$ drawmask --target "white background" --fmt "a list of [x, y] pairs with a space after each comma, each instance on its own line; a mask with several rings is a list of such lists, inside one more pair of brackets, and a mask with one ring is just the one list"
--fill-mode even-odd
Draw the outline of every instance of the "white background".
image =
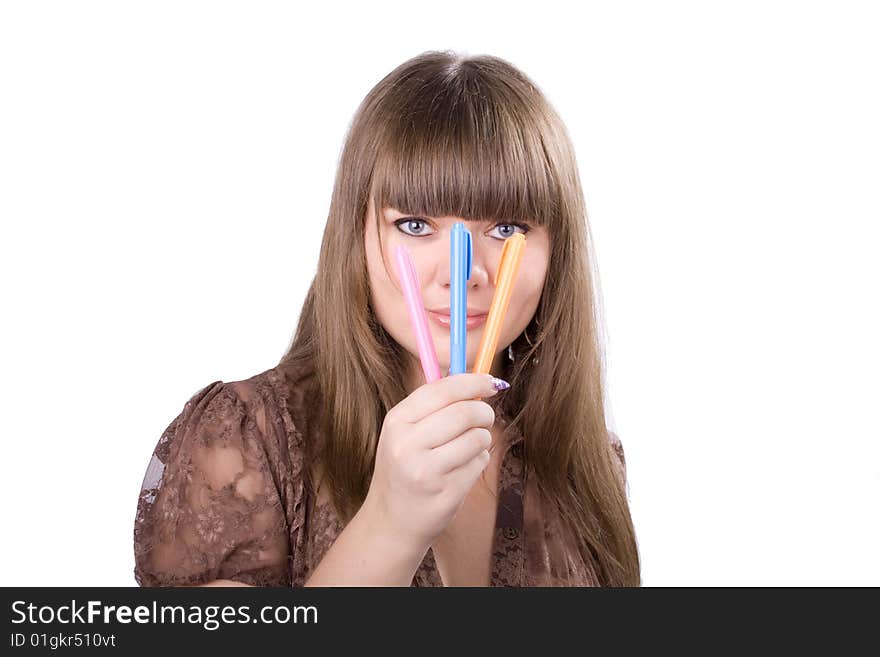
[[631, 503], [647, 585], [880, 585], [878, 378], [878, 240], [880, 161], [879, 24], [869, 3], [824, 2], [637, 3], [348, 3], [309, 11], [293, 3], [154, 1], [150, 2], [4, 2], [0, 7], [0, 265], [2, 269], [3, 537], [2, 585], [133, 585], [132, 527], [141, 480], [157, 438], [194, 392], [212, 381], [243, 379], [275, 365], [288, 344], [315, 268], [337, 160], [348, 123], [364, 94], [398, 64], [430, 48], [504, 57], [534, 79], [560, 113], [575, 143], [598, 257], [607, 329], [609, 412], [626, 449]]

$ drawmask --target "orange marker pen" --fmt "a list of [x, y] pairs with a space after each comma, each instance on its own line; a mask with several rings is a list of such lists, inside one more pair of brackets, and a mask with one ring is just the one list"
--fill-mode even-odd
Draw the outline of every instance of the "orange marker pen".
[[503, 249], [497, 279], [496, 288], [485, 325], [472, 373], [490, 373], [491, 366], [512, 293], [514, 283], [526, 244], [526, 237], [521, 233], [516, 233], [506, 240]]

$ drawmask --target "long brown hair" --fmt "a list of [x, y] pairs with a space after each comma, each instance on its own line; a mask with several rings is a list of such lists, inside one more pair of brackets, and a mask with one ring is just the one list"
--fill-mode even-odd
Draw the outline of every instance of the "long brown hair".
[[640, 586], [640, 563], [633, 524], [606, 428], [603, 359], [597, 277], [586, 210], [573, 148], [562, 121], [533, 82], [507, 61], [493, 56], [461, 56], [453, 52], [428, 51], [405, 62], [380, 81], [366, 96], [351, 122], [340, 158], [316, 274], [307, 294], [294, 338], [278, 366], [293, 371], [309, 371], [316, 375], [324, 449], [309, 458], [318, 459], [338, 514], [347, 522], [363, 504], [371, 480], [377, 444], [385, 414], [407, 395], [401, 374], [409, 364], [401, 346], [386, 333], [372, 311], [364, 242], [365, 220], [370, 202], [377, 218], [386, 206], [408, 214], [526, 222], [547, 227], [552, 250], [540, 304], [528, 327], [513, 343], [514, 360], [505, 374], [511, 384], [502, 401], [524, 436], [527, 460], [544, 493], [570, 524], [584, 558], [596, 563], [600, 584], [614, 586]]

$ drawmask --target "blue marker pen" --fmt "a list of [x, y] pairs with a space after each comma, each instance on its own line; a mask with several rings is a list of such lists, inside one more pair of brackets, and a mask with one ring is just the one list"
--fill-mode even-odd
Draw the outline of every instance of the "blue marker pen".
[[465, 227], [463, 223], [459, 222], [453, 225], [451, 236], [451, 262], [450, 323], [450, 367], [449, 374], [466, 373], [466, 341], [467, 301], [466, 282], [471, 277], [472, 257], [472, 239], [471, 234]]

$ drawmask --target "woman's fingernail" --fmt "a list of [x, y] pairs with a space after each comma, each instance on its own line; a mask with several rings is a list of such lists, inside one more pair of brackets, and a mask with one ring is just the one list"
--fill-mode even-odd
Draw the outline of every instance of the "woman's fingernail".
[[492, 384], [494, 388], [498, 391], [507, 390], [511, 385], [506, 381], [502, 379], [492, 376]]

